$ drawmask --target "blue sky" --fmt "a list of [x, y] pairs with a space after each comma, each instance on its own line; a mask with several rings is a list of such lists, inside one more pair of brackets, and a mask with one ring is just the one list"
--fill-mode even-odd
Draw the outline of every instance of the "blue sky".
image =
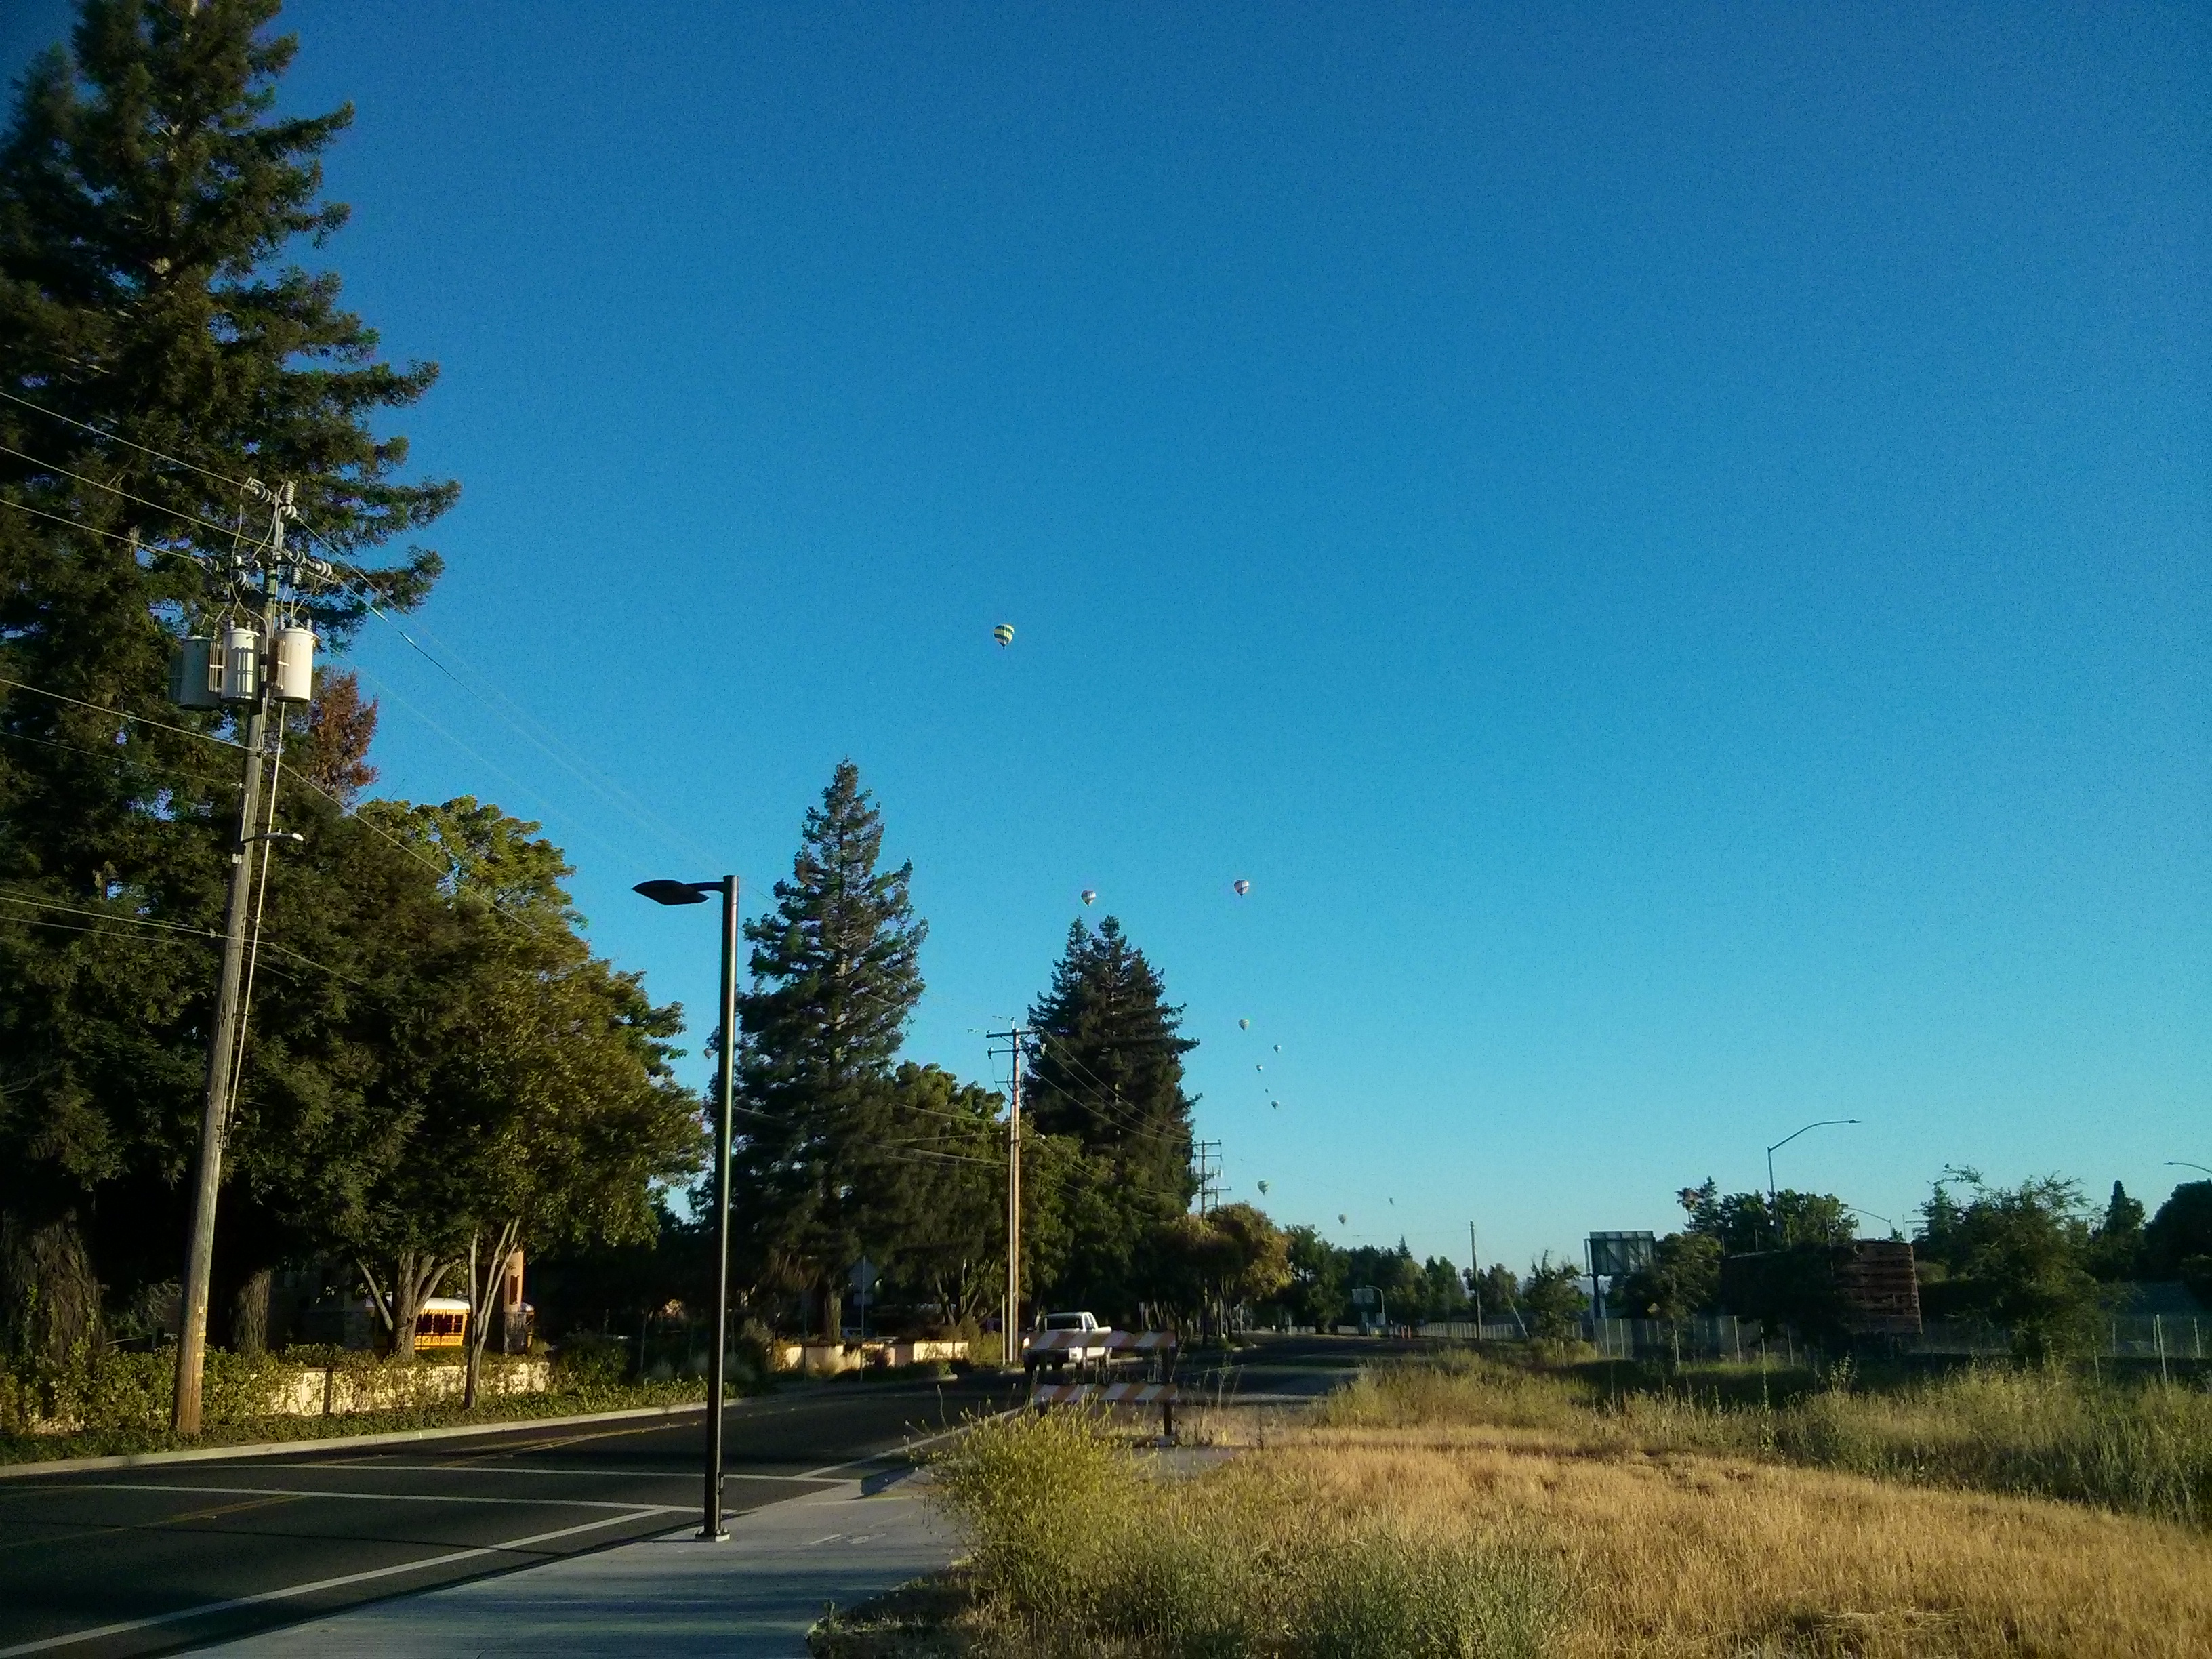
[[[697, 1010], [712, 1003], [712, 925], [630, 897], [640, 877], [738, 870], [763, 894], [840, 755], [860, 763], [932, 927], [913, 1054], [985, 1075], [983, 1037], [1036, 995], [1087, 885], [1157, 961], [1187, 1010], [1201, 1133], [1224, 1142], [1231, 1194], [1358, 1241], [1520, 1261], [1600, 1228], [1669, 1226], [1682, 1184], [1762, 1185], [1765, 1146], [1811, 1118], [1861, 1116], [1786, 1147], [1777, 1175], [1904, 1222], [1946, 1163], [2165, 1194], [2173, 1158], [2212, 1164], [2211, 377], [2212, 18], [2197, 7], [776, 6], [370, 8], [314, 0], [285, 14], [304, 44], [287, 102], [360, 106], [328, 175], [356, 218], [328, 253], [393, 356], [441, 362], [441, 386], [401, 422], [425, 468], [463, 481], [424, 636], [497, 693], [474, 696], [381, 629], [362, 637], [387, 788], [422, 799], [471, 791], [544, 822], [570, 851], [599, 947]], [[9, 72], [66, 16], [43, 0], [10, 9]], [[500, 718], [503, 696], [559, 737], [560, 763]]]

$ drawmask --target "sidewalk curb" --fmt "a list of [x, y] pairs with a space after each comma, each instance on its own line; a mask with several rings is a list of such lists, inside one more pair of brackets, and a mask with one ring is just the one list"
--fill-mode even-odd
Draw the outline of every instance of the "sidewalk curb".
[[663, 1418], [706, 1411], [707, 1401], [553, 1417], [544, 1417], [360, 1435], [335, 1434], [274, 1442], [176, 1449], [142, 1453], [58, 1459], [33, 1462], [0, 1463], [0, 1480], [63, 1473], [136, 1468], [172, 1463], [296, 1454], [325, 1447], [377, 1447], [442, 1439], [489, 1436], [537, 1429]]

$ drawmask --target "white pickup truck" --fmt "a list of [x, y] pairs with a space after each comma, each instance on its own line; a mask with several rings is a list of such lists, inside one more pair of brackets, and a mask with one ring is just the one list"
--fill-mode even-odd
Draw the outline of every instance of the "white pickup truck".
[[1023, 1361], [1025, 1370], [1033, 1374], [1042, 1367], [1059, 1374], [1072, 1364], [1079, 1370], [1106, 1362], [1114, 1352], [1111, 1343], [1093, 1340], [1111, 1335], [1111, 1328], [1101, 1324], [1091, 1311], [1048, 1313], [1042, 1329], [1024, 1338]]

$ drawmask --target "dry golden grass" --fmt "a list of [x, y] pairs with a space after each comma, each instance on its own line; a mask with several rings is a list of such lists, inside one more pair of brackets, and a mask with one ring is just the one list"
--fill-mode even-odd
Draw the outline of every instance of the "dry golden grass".
[[[1686, 1399], [1602, 1400], [1553, 1374], [1455, 1360], [1381, 1369], [1304, 1416], [1231, 1407], [1191, 1413], [1194, 1437], [1246, 1453], [1191, 1480], [1154, 1480], [1103, 1421], [1065, 1416], [986, 1425], [939, 1464], [940, 1486], [975, 1547], [949, 1618], [927, 1620], [922, 1647], [820, 1644], [821, 1654], [1260, 1656], [1286, 1659], [1391, 1655], [1732, 1659], [1903, 1659], [1922, 1656], [2127, 1659], [2212, 1655], [2212, 1532], [2170, 1516], [2198, 1514], [2201, 1402], [2179, 1396], [2072, 1400], [2057, 1382], [1971, 1377], [1883, 1400], [1832, 1395], [1754, 1419]], [[2033, 1481], [2077, 1501], [1979, 1488]]]
[[1647, 1455], [1626, 1446], [1599, 1450], [1572, 1437], [1526, 1428], [1382, 1431], [1322, 1429], [1271, 1435], [1269, 1449], [1238, 1472], [1324, 1501], [1330, 1508], [1443, 1535], [1468, 1530], [1539, 1542], [1559, 1559], [1572, 1593], [1555, 1650], [1564, 1656], [2049, 1655], [2091, 1659], [2212, 1654], [2212, 1540], [2182, 1527], [2041, 1500], [1908, 1486], [1848, 1474], [1699, 1453]]

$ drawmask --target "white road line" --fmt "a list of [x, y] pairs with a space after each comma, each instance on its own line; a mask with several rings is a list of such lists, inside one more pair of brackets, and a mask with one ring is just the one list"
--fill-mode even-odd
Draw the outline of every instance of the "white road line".
[[84, 1630], [0, 1649], [0, 1659], [43, 1651], [373, 1581], [437, 1568], [501, 1553], [520, 1551], [617, 1523], [628, 1516], [610, 1517], [497, 1543], [201, 1605], [167, 1613]]
[[599, 1500], [572, 1500], [340, 1491], [323, 1489], [190, 1485], [165, 1483], [74, 1482], [18, 1487], [17, 1491], [62, 1493], [92, 1491], [110, 1491], [220, 1495], [259, 1496], [508, 1506], [576, 1507], [617, 1510], [629, 1514], [688, 1513], [692, 1506], [622, 1504]]

